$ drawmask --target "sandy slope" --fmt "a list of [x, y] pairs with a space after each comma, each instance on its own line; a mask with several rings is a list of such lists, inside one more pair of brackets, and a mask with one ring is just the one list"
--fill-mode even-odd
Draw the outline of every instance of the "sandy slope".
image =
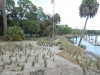
[[[83, 71], [80, 66], [77, 65], [72, 63], [69, 61], [57, 55], [59, 53], [63, 51], [59, 50], [59, 47], [57, 46], [49, 47], [45, 47], [48, 49], [44, 50], [42, 48], [44, 47], [39, 47], [39, 49], [36, 43], [38, 42], [35, 41], [24, 41], [26, 42], [22, 42], [24, 46], [25, 43], [31, 43], [33, 48], [31, 51], [31, 53], [28, 47], [26, 50], [27, 50], [27, 54], [25, 56], [25, 51], [20, 51], [19, 54], [23, 55], [22, 56], [20, 60], [18, 53], [17, 55], [16, 56], [17, 51], [16, 50], [14, 54], [13, 52], [13, 57], [11, 58], [13, 62], [11, 65], [6, 65], [5, 69], [3, 69], [1, 65], [2, 65], [2, 61], [0, 59], [0, 75], [83, 75]], [[7, 51], [5, 55], [1, 56], [0, 57], [1, 58], [3, 57], [5, 62], [9, 62], [9, 59], [8, 58], [11, 53], [10, 53]], [[17, 61], [20, 65], [24, 64], [25, 66], [24, 65], [24, 70], [22, 71], [19, 69], [22, 67], [18, 67], [17, 68], [16, 63], [15, 59], [18, 58], [18, 61]], [[43, 55], [44, 54], [45, 54], [47, 61], [47, 67], [45, 67], [43, 57], [42, 59]], [[35, 64], [36, 65], [32, 66], [32, 61], [37, 61], [35, 59], [35, 55], [36, 57], [38, 53], [39, 54], [38, 58], [38, 62], [35, 62]], [[100, 75], [100, 74], [89, 71], [88, 70], [87, 75]], [[25, 59], [26, 59], [28, 54], [31, 54], [28, 59], [28, 61], [29, 62], [25, 63]], [[54, 55], [50, 57], [50, 53], [48, 55], [47, 53], [50, 48], [50, 52], [52, 52], [53, 55], [54, 53]], [[2, 45], [4, 44], [2, 43], [1, 43]], [[35, 47], [35, 51], [34, 49]]]

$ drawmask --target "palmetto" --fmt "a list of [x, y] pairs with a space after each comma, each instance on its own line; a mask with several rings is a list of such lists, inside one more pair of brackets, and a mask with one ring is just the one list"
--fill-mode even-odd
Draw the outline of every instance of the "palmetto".
[[84, 33], [88, 19], [88, 18], [92, 18], [96, 15], [98, 10], [99, 4], [97, 1], [98, 0], [83, 0], [81, 6], [80, 4], [79, 11], [81, 12], [79, 12], [81, 19], [83, 17], [87, 17], [85, 23], [83, 30], [82, 35], [79, 42], [78, 46], [80, 46]]

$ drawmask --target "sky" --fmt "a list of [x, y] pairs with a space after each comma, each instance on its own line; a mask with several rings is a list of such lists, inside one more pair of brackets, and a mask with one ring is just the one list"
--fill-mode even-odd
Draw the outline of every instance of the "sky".
[[[79, 7], [82, 1], [83, 0], [55, 0], [55, 12], [54, 13], [58, 13], [61, 17], [61, 22], [59, 23], [64, 24], [66, 24], [71, 27], [73, 28], [82, 29], [83, 29], [86, 18], [80, 18], [79, 13]], [[47, 13], [53, 14], [53, 8], [53, 4], [50, 3], [50, 0], [31, 0], [33, 3], [34, 4], [37, 6], [41, 6], [42, 7], [44, 12]], [[94, 18], [89, 18], [88, 22], [87, 23], [86, 29], [90, 29], [90, 30], [94, 29], [95, 30], [100, 30], [100, 7], [98, 11], [98, 12]], [[100, 0], [98, 0], [99, 1], [100, 3]]]
[[[79, 7], [82, 1], [83, 0], [55, 0], [55, 9], [54, 13], [58, 13], [61, 17], [61, 22], [59, 23], [63, 25], [66, 24], [70, 27], [79, 29], [83, 29], [86, 18], [80, 18], [79, 13]], [[50, 3], [50, 0], [31, 0], [33, 4], [37, 6], [38, 8], [39, 6], [42, 7], [44, 12], [46, 13], [53, 14], [53, 4]], [[100, 7], [95, 17], [93, 18], [89, 18], [89, 19], [87, 23], [86, 29], [95, 30], [100, 30]], [[99, 1], [100, 3], [100, 0], [98, 0]]]

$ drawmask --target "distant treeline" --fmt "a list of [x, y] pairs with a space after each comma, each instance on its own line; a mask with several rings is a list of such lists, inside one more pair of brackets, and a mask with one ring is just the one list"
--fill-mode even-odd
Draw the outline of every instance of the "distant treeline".
[[[85, 34], [92, 35], [100, 35], [100, 30], [85, 30]], [[73, 34], [79, 34], [79, 36], [82, 32], [82, 29], [73, 29]]]

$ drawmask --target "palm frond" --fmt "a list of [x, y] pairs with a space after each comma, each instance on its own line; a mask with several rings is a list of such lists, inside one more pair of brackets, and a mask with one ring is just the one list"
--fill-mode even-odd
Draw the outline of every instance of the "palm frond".
[[80, 12], [79, 11], [80, 17], [84, 17], [89, 16], [90, 18], [94, 17], [97, 13], [99, 5], [99, 3], [95, 0], [83, 0], [82, 3], [79, 8]]

